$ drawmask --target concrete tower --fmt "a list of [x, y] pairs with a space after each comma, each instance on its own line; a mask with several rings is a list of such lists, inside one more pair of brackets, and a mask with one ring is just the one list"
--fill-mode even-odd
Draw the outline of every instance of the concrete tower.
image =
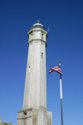
[[38, 22], [35, 24], [34, 24], [28, 33], [29, 38], [28, 42], [29, 46], [28, 51], [28, 57], [26, 73], [25, 86], [24, 95], [23, 106], [23, 110], [19, 112], [18, 113], [18, 125], [51, 125], [51, 120], [52, 114], [49, 112], [47, 112], [46, 97], [46, 48], [47, 32], [44, 27], [43, 25]]

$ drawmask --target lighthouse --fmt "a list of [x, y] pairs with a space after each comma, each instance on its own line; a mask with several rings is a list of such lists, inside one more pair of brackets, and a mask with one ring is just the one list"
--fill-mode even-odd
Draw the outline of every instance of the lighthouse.
[[48, 33], [43, 25], [38, 21], [38, 22], [33, 25], [30, 29], [28, 33], [28, 52], [27, 65], [26, 70], [25, 85], [24, 92], [23, 107], [21, 111], [19, 112], [18, 113], [18, 125], [52, 125], [52, 113], [47, 111], [47, 107], [46, 84], [46, 55], [47, 37]]

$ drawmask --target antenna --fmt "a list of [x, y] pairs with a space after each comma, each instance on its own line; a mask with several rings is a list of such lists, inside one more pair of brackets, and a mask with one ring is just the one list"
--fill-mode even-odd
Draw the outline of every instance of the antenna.
[[40, 23], [40, 20], [37, 20], [37, 23]]

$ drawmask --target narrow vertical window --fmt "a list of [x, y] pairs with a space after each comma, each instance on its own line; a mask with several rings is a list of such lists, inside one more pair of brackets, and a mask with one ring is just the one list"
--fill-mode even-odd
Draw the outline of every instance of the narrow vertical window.
[[30, 71], [30, 64], [29, 66], [29, 73]]
[[45, 53], [41, 52], [41, 58], [43, 58], [43, 54]]

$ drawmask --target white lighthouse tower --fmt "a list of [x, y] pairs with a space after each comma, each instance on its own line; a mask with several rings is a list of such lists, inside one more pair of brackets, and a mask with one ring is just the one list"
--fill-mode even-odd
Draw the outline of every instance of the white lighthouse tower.
[[46, 44], [47, 36], [47, 32], [44, 27], [43, 25], [38, 22], [37, 23], [33, 25], [31, 29], [29, 30], [28, 35], [29, 37], [28, 42], [29, 46], [28, 51], [28, 57], [26, 73], [25, 84], [24, 96], [23, 105], [23, 110], [19, 112], [18, 113], [18, 125], [51, 125], [52, 114], [51, 112], [47, 112], [47, 107], [46, 102], [47, 104], [46, 97], [46, 48], [47, 42]]

